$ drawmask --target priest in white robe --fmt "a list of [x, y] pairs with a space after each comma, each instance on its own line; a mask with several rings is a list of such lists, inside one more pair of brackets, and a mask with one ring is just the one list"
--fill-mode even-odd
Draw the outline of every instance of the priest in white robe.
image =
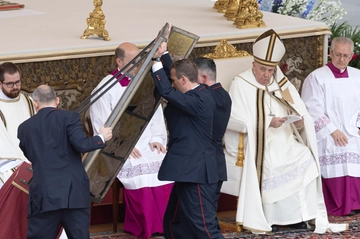
[[30, 97], [20, 92], [21, 86], [21, 78], [20, 71], [16, 65], [10, 62], [4, 62], [0, 67], [0, 132], [1, 146], [2, 150], [0, 152], [0, 188], [12, 174], [15, 169], [24, 161], [29, 162], [23, 154], [19, 147], [19, 141], [17, 138], [17, 129], [20, 124], [31, 116], [35, 114], [35, 108]]
[[251, 68], [235, 77], [230, 87], [229, 93], [233, 103], [227, 131], [224, 136], [226, 160], [235, 162], [238, 154], [239, 133], [245, 133], [245, 156], [244, 165], [241, 177], [236, 221], [254, 233], [276, 232], [279, 226], [285, 225], [299, 229], [304, 229], [308, 227], [307, 221], [312, 220], [315, 224], [315, 233], [324, 233], [329, 230], [338, 231], [347, 229], [347, 224], [335, 225], [329, 224], [323, 198], [315, 135], [312, 119], [295, 88], [282, 73], [278, 65], [285, 52], [285, 48], [280, 38], [273, 30], [269, 30], [257, 38], [253, 45], [253, 51], [254, 61]]
[[359, 95], [360, 87], [360, 70], [347, 66], [352, 58], [354, 45], [351, 39], [342, 37], [332, 39], [330, 52], [331, 62], [324, 66], [314, 71], [305, 79], [302, 90], [302, 97], [311, 116], [314, 122], [321, 169], [324, 196], [328, 214], [336, 216], [348, 215], [353, 211], [360, 209], [360, 126], [360, 99]]

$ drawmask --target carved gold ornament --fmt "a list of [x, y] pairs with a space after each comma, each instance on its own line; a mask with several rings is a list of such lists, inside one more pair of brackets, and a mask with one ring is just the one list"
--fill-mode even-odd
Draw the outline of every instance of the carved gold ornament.
[[229, 21], [234, 21], [234, 25], [238, 28], [242, 29], [247, 28], [266, 27], [266, 26], [263, 20], [263, 14], [259, 9], [257, 0], [219, 0], [215, 2], [214, 7], [219, 13], [224, 13], [224, 15]]
[[224, 38], [223, 40], [221, 40], [219, 45], [215, 47], [213, 52], [211, 53], [205, 54], [204, 57], [215, 59], [224, 58], [235, 57], [239, 57], [250, 56], [250, 54], [246, 51], [241, 50], [239, 51], [232, 45], [228, 43]]
[[103, 4], [102, 0], [94, 0], [93, 3], [95, 7], [95, 9], [90, 13], [88, 18], [86, 20], [88, 26], [81, 37], [81, 39], [86, 39], [90, 36], [92, 35], [96, 35], [102, 38], [104, 39], [102, 40], [110, 41], [110, 38], [108, 33], [105, 27], [106, 20], [102, 10], [101, 9], [102, 4]]

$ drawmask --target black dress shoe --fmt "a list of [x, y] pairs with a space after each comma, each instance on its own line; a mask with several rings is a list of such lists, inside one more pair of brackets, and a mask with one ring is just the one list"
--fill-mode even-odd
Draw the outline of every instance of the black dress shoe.
[[307, 229], [307, 224], [304, 222], [299, 222], [301, 223], [292, 224], [287, 226], [295, 229]]
[[277, 225], [272, 225], [271, 228], [272, 228], [272, 232], [278, 232], [279, 229]]

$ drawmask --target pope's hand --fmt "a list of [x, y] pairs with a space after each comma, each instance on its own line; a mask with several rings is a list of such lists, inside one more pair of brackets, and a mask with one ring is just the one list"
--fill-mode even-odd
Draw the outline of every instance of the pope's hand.
[[277, 128], [281, 127], [282, 125], [287, 119], [286, 117], [272, 117], [271, 124], [270, 122], [270, 127]]

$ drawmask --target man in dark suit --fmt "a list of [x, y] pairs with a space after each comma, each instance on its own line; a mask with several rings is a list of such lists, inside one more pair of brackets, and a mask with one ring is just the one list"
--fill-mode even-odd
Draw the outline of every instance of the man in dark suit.
[[198, 70], [198, 83], [206, 84], [210, 87], [213, 98], [215, 100], [216, 108], [213, 119], [213, 128], [212, 143], [216, 149], [216, 157], [219, 180], [216, 191], [217, 197], [215, 202], [215, 206], [217, 209], [217, 205], [220, 194], [220, 190], [222, 186], [223, 182], [227, 180], [227, 176], [225, 156], [223, 146], [222, 140], [226, 130], [230, 116], [231, 110], [231, 105], [232, 101], [228, 93], [222, 86], [220, 82], [216, 82], [216, 65], [213, 59], [203, 57], [199, 57], [194, 60], [194, 62], [197, 66]]
[[[224, 238], [221, 234], [216, 218], [216, 211], [214, 205], [214, 199], [216, 195], [217, 182], [219, 181], [215, 156], [216, 152], [212, 142], [212, 130], [213, 116], [216, 106], [209, 88], [197, 82], [198, 74], [196, 65], [191, 61], [186, 59], [174, 62], [171, 66], [170, 73], [171, 83], [161, 63], [159, 57], [167, 50], [167, 43], [163, 42], [155, 54], [154, 63], [152, 67], [154, 81], [159, 92], [168, 102], [165, 112], [169, 134], [168, 151], [160, 168], [158, 176], [160, 180], [166, 180], [175, 181], [164, 218], [164, 226], [165, 238]], [[172, 219], [177, 219], [176, 227]], [[179, 213], [181, 212], [179, 225]], [[186, 229], [190, 227], [190, 232]]]
[[48, 239], [55, 238], [60, 224], [63, 226], [69, 239], [89, 239], [90, 210], [90, 199], [89, 180], [82, 163], [81, 154], [105, 147], [105, 142], [112, 137], [112, 129], [102, 126], [99, 135], [92, 137], [87, 137], [82, 127], [79, 115], [75, 112], [58, 110], [59, 99], [52, 88], [46, 85], [41, 85], [32, 93], [37, 114], [22, 123], [18, 129], [18, 137], [20, 141], [20, 147], [26, 156], [32, 164], [33, 176], [30, 186], [28, 212], [28, 239], [35, 239], [44, 238]]

